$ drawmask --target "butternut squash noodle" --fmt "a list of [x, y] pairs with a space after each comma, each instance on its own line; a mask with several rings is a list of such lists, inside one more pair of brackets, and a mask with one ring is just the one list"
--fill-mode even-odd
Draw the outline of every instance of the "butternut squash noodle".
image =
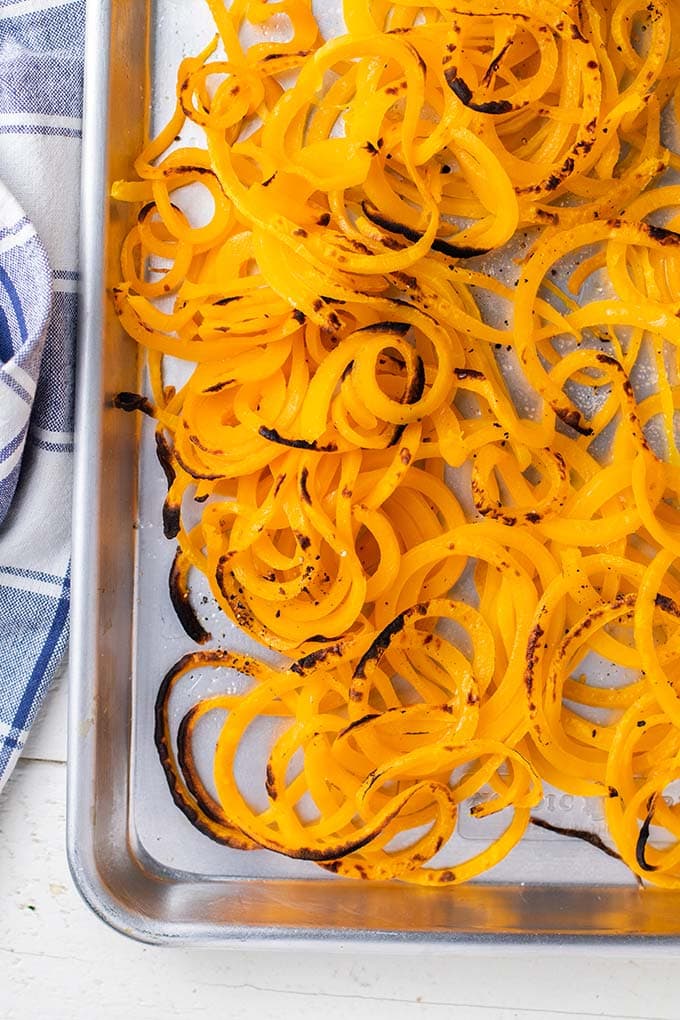
[[[122, 248], [122, 278], [112, 297], [123, 328], [145, 350], [150, 395], [118, 393], [115, 404], [151, 415], [169, 490], [162, 515], [166, 537], [178, 544], [169, 582], [172, 600], [187, 634], [201, 646], [210, 640], [190, 601], [192, 572], [204, 574], [222, 611], [259, 644], [286, 657], [283, 666], [213, 647], [191, 651], [167, 672], [156, 702], [156, 742], [173, 798], [198, 829], [231, 848], [266, 848], [349, 877], [448, 886], [494, 867], [523, 838], [546, 783], [572, 795], [603, 799], [611, 843], [590, 839], [654, 886], [680, 887], [680, 810], [666, 791], [680, 776], [680, 149], [680, 6], [666, 0], [344, 0], [345, 35], [324, 40], [308, 0], [205, 0], [217, 26], [214, 40], [179, 66], [175, 112], [112, 195], [140, 210]], [[173, 733], [169, 702], [185, 679], [216, 670], [236, 671], [243, 691], [200, 697]], [[446, 849], [465, 815], [468, 827], [496, 813], [504, 823], [474, 856], [451, 863]], [[221, 719], [211, 782], [196, 765], [200, 720], [216, 713]], [[275, 730], [266, 752], [249, 747], [250, 727], [267, 719]], [[247, 797], [235, 758], [246, 749], [249, 790], [260, 776], [261, 797]], [[165, 381], [176, 359], [186, 363], [188, 380], [176, 389]], [[186, 187], [212, 211], [200, 221], [186, 199]]]

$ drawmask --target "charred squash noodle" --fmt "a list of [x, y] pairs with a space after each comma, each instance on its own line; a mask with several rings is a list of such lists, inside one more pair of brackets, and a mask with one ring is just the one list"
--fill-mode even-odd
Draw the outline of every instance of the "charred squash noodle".
[[[204, 574], [222, 611], [259, 643], [286, 656], [282, 667], [220, 649], [191, 651], [166, 674], [157, 700], [156, 739], [173, 797], [194, 824], [214, 839], [241, 849], [267, 848], [346, 876], [437, 885], [464, 882], [497, 864], [521, 840], [546, 782], [573, 795], [603, 799], [613, 850], [638, 877], [661, 887], [680, 885], [680, 812], [666, 792], [680, 776], [680, 371], [680, 157], [674, 138], [680, 103], [680, 8], [669, 0], [442, 0], [423, 6], [408, 0], [344, 0], [345, 35], [324, 40], [308, 0], [206, 0], [216, 24], [215, 40], [178, 68], [176, 112], [112, 193], [139, 209], [122, 251], [122, 279], [112, 295], [121, 324], [146, 352], [150, 396], [118, 394], [117, 406], [150, 414], [169, 489], [163, 515], [166, 536], [178, 543], [169, 586], [179, 618], [195, 643], [209, 641], [189, 598], [191, 572]], [[169, 701], [186, 678], [221, 669], [240, 676], [240, 692], [197, 699], [174, 734]], [[503, 823], [472, 859], [456, 857], [456, 832], [498, 812]], [[195, 750], [202, 719], [215, 713], [222, 719], [211, 781], [197, 768]], [[265, 753], [249, 747], [251, 727], [269, 719], [276, 733]], [[248, 751], [249, 786], [261, 775], [260, 796], [245, 797], [235, 757]], [[167, 384], [168, 359], [186, 361], [189, 380], [177, 389]], [[187, 186], [210, 212], [200, 220], [185, 199]]]

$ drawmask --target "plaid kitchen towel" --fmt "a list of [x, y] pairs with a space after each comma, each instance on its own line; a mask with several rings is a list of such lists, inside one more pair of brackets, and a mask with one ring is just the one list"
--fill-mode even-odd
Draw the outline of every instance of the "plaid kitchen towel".
[[0, 0], [0, 790], [18, 757], [43, 696], [65, 650], [68, 633], [74, 343], [77, 306], [77, 252], [85, 0]]

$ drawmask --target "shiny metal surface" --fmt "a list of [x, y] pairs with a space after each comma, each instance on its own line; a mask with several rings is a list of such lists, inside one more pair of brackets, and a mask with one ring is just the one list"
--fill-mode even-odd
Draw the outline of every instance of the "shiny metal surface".
[[[68, 795], [68, 852], [73, 876], [86, 901], [108, 924], [142, 941], [166, 943], [339, 946], [348, 942], [394, 948], [453, 950], [492, 948], [612, 946], [676, 950], [680, 933], [680, 894], [638, 890], [622, 866], [584, 844], [532, 830], [525, 841], [483, 881], [462, 888], [434, 890], [397, 885], [362, 885], [327, 876], [309, 863], [288, 861], [267, 852], [244, 854], [217, 846], [191, 828], [170, 801], [151, 740], [153, 699], [162, 673], [189, 645], [168, 605], [165, 581], [172, 551], [159, 528], [162, 479], [154, 460], [152, 432], [110, 406], [113, 393], [140, 386], [136, 347], [119, 330], [106, 293], [117, 277], [117, 255], [130, 211], [108, 199], [111, 180], [127, 175], [143, 140], [147, 118], [162, 120], [172, 102], [174, 71], [181, 54], [197, 50], [210, 31], [202, 0], [89, 0], [82, 224], [82, 295], [78, 385]], [[543, 816], [558, 823], [601, 831], [602, 820], [584, 803], [550, 792], [542, 805]], [[237, 646], [239, 634], [207, 611], [216, 639]], [[320, 0], [319, 6], [328, 24], [339, 7]], [[474, 843], [478, 834], [463, 825], [462, 839]]]

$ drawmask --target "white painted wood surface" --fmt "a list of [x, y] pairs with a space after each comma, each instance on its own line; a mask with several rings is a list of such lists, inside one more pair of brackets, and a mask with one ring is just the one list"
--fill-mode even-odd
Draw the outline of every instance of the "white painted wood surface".
[[565, 1017], [676, 1020], [680, 1017], [680, 968], [674, 959], [540, 956], [534, 953], [520, 957], [393, 957], [344, 951], [334, 954], [228, 952], [153, 948], [138, 945], [109, 930], [81, 903], [68, 874], [64, 849], [66, 683], [62, 680], [50, 695], [21, 762], [0, 801], [0, 1020], [168, 1020], [203, 1016], [210, 1009], [221, 1020], [387, 1020], [449, 1020], [558, 1020]]

